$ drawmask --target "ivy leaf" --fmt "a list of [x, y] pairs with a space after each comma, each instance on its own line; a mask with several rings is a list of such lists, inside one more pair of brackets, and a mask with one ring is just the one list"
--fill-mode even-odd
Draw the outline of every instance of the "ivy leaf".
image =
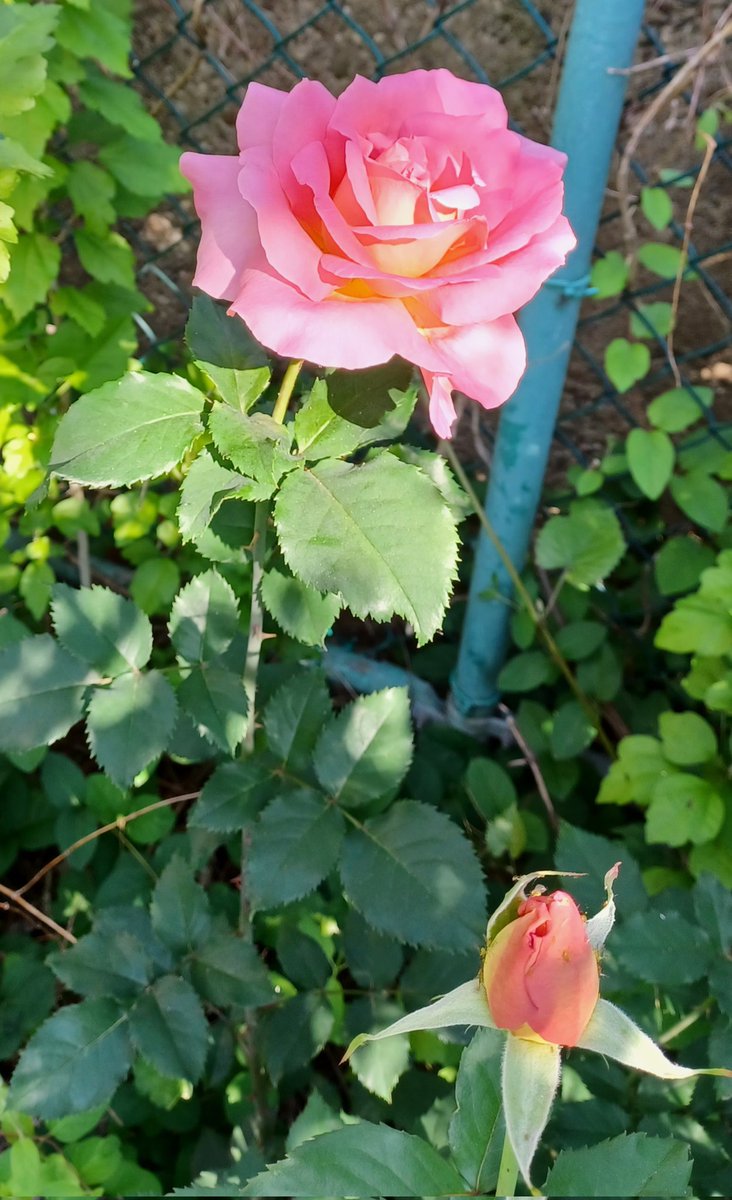
[[99, 765], [121, 787], [127, 787], [141, 770], [164, 752], [174, 728], [177, 708], [173, 690], [163, 675], [155, 670], [144, 673], [131, 673], [119, 676], [108, 687], [95, 689], [88, 707], [87, 726], [90, 748]]
[[19, 752], [50, 744], [62, 737], [83, 716], [83, 700], [87, 685], [96, 678], [87, 665], [70, 654], [47, 634], [27, 637], [0, 650], [0, 749], [7, 752]]
[[169, 637], [180, 659], [188, 663], [210, 662], [220, 657], [230, 645], [238, 629], [239, 617], [238, 604], [232, 588], [218, 572], [212, 569], [195, 577], [178, 594], [173, 604], [169, 626]]
[[182, 953], [197, 949], [208, 940], [211, 927], [211, 917], [208, 900], [205, 892], [195, 880], [191, 869], [177, 854], [170, 861], [163, 871], [155, 887], [151, 904], [152, 927], [163, 942], [175, 952]]
[[668, 433], [681, 432], [704, 417], [706, 409], [710, 408], [714, 399], [714, 394], [711, 388], [695, 385], [692, 395], [687, 388], [681, 387], [670, 389], [655, 398], [649, 405], [647, 411], [648, 418], [654, 426]]
[[200, 662], [179, 685], [177, 693], [182, 710], [191, 717], [198, 732], [228, 754], [233, 755], [246, 733], [248, 708], [247, 699], [241, 677], [219, 663]]
[[646, 243], [639, 248], [637, 255], [638, 260], [651, 272], [663, 278], [672, 279], [676, 277], [683, 262], [682, 251], [676, 247], [659, 243]]
[[199, 826], [217, 833], [235, 832], [252, 823], [271, 794], [272, 775], [270, 770], [255, 759], [227, 762], [219, 765], [207, 781], [188, 818], [189, 826]]
[[254, 946], [233, 934], [224, 933], [215, 935], [204, 942], [194, 951], [190, 959], [193, 981], [198, 991], [211, 1003], [220, 1006], [256, 1007], [270, 1003], [274, 1000], [274, 991], [264, 966]]
[[625, 550], [625, 542], [619, 522], [613, 511], [597, 501], [586, 499], [571, 503], [568, 516], [552, 516], [539, 533], [536, 543], [536, 558], [539, 566], [545, 569], [562, 569], [566, 571], [568, 581], [581, 590], [585, 590], [605, 579], [618, 564]]
[[329, 721], [318, 740], [313, 759], [313, 765], [319, 781], [325, 791], [342, 807], [356, 809], [379, 797], [393, 795], [409, 769], [413, 751], [408, 692], [406, 688], [391, 688], [357, 699]]
[[344, 819], [341, 813], [311, 790], [303, 788], [290, 794], [277, 797], [264, 811], [253, 831], [249, 863], [249, 880], [253, 905], [258, 911], [282, 906], [300, 898], [314, 890], [335, 865], [344, 832]]
[[322, 646], [326, 637], [341, 609], [341, 602], [337, 596], [330, 594], [323, 595], [294, 577], [272, 568], [264, 574], [261, 585], [261, 598], [268, 611], [287, 634], [304, 644]]
[[642, 187], [641, 192], [641, 208], [644, 215], [651, 225], [659, 231], [664, 229], [671, 222], [673, 215], [673, 207], [670, 197], [665, 189], [657, 187]]
[[590, 280], [591, 284], [596, 290], [596, 295], [598, 299], [606, 298], [617, 295], [623, 291], [627, 283], [628, 277], [628, 266], [622, 254], [614, 250], [609, 252], [595, 262], [592, 268]]
[[726, 524], [728, 512], [728, 493], [720, 483], [710, 477], [704, 469], [699, 468], [681, 476], [675, 476], [671, 482], [671, 493], [675, 502], [686, 515], [697, 524], [716, 533], [721, 533]]
[[647, 374], [651, 363], [650, 351], [646, 345], [639, 343], [632, 343], [623, 338], [616, 338], [610, 343], [605, 352], [605, 370], [608, 377], [618, 392], [624, 393]]
[[208, 1046], [208, 1025], [198, 997], [192, 986], [179, 976], [168, 975], [159, 979], [141, 994], [130, 1013], [130, 1034], [135, 1047], [163, 1076], [197, 1082], [202, 1073]]
[[675, 460], [675, 448], [668, 434], [660, 430], [647, 430], [635, 427], [630, 433], [626, 442], [626, 451], [630, 473], [634, 481], [644, 495], [652, 500], [658, 499], [670, 481]]
[[54, 587], [51, 611], [55, 630], [60, 642], [68, 651], [97, 669], [103, 675], [115, 676], [129, 670], [143, 667], [149, 659], [152, 649], [152, 628], [146, 615], [131, 601], [108, 589], [96, 585], [81, 589], [73, 589], [63, 583]]
[[544, 1195], [551, 1197], [596, 1197], [606, 1195], [610, 1178], [614, 1194], [639, 1197], [682, 1196], [687, 1194], [692, 1165], [689, 1144], [669, 1138], [652, 1138], [643, 1133], [631, 1133], [612, 1138], [593, 1146], [575, 1150], [561, 1150], [541, 1190]]
[[324, 676], [319, 670], [309, 670], [300, 674], [280, 687], [269, 701], [264, 714], [264, 726], [271, 752], [281, 759], [283, 765], [297, 775], [305, 773], [311, 766], [313, 751], [322, 726], [331, 714], [331, 702]]
[[290, 1155], [250, 1181], [244, 1190], [243, 1195], [260, 1197], [275, 1196], [310, 1197], [315, 1195], [346, 1196], [448, 1196], [465, 1194], [466, 1185], [456, 1169], [431, 1146], [420, 1138], [388, 1127], [363, 1122], [327, 1133], [304, 1142]]
[[89, 392], [74, 403], [58, 424], [52, 452], [50, 470], [65, 478], [98, 487], [127, 485], [165, 473], [178, 463], [202, 427], [200, 416], [204, 400], [203, 395], [179, 376], [134, 372]]
[[22, 1053], [12, 1078], [7, 1107], [47, 1119], [82, 1112], [109, 1101], [129, 1069], [132, 1057], [126, 1018], [114, 1002], [105, 998], [97, 998], [61, 1008], [47, 1020], [32, 1037]]
[[340, 593], [355, 615], [386, 620], [396, 613], [412, 623], [419, 645], [429, 640], [440, 626], [456, 571], [458, 542], [454, 520], [434, 485], [418, 470], [385, 453], [358, 467], [336, 460], [326, 460], [310, 470], [294, 471], [284, 479], [275, 504], [275, 521], [282, 551], [289, 568], [304, 582], [322, 592]]
[[633, 337], [640, 338], [667, 337], [671, 328], [673, 316], [672, 304], [660, 301], [645, 305], [638, 304], [637, 310], [631, 312], [630, 321], [630, 331]]
[[444, 814], [423, 803], [405, 800], [392, 805], [386, 814], [367, 821], [360, 829], [349, 829], [344, 842], [340, 870], [345, 892], [349, 900], [374, 928], [411, 944], [443, 947], [456, 952], [480, 945], [485, 923], [484, 892], [480, 867], [470, 845], [456, 825]]

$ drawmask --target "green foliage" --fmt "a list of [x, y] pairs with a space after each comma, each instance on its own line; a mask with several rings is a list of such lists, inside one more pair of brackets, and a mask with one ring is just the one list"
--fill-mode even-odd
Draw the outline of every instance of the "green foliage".
[[243, 1194], [254, 1196], [309, 1196], [322, 1192], [334, 1195], [425, 1195], [437, 1192], [447, 1195], [465, 1191], [465, 1184], [459, 1173], [422, 1139], [381, 1125], [377, 1126], [363, 1122], [355, 1126], [347, 1126], [305, 1142], [288, 1157], [251, 1181]]
[[688, 1146], [672, 1139], [648, 1138], [643, 1132], [610, 1139], [590, 1148], [562, 1151], [551, 1170], [542, 1190], [546, 1196], [600, 1196], [607, 1191], [607, 1178], [612, 1177], [614, 1190], [623, 1195], [650, 1196], [685, 1194], [691, 1171]]
[[[441, 624], [457, 562], [457, 536], [453, 519], [434, 486], [421, 471], [385, 453], [359, 466], [328, 459], [308, 471], [291, 472], [285, 479], [277, 497], [275, 519], [281, 549], [291, 571], [304, 582], [322, 592], [339, 592], [355, 616], [382, 618], [397, 612], [413, 625], [419, 643], [429, 640]], [[419, 522], [410, 521], [410, 515], [419, 513]]]
[[545, 569], [560, 569], [565, 572], [568, 582], [579, 588], [587, 588], [603, 580], [617, 565], [624, 551], [625, 543], [620, 525], [612, 510], [598, 502], [590, 500], [578, 500], [571, 504], [568, 515], [551, 517], [539, 534], [536, 546], [537, 563]]
[[177, 464], [202, 426], [199, 420], [204, 397], [179, 376], [136, 372], [103, 386], [77, 401], [59, 424], [52, 451], [50, 469], [63, 478], [97, 487], [128, 485], [163, 474]]
[[[16, 3], [0, 7], [0, 363], [0, 527], [0, 750], [0, 869], [21, 893], [0, 938], [0, 1051], [13, 1085], [0, 1095], [0, 1195], [162, 1194], [214, 1163], [185, 1194], [488, 1194], [496, 1188], [504, 1131], [499, 1096], [503, 1034], [415, 1034], [361, 1047], [349, 1068], [337, 1063], [352, 1035], [379, 1028], [477, 974], [487, 908], [522, 870], [550, 865], [587, 874], [566, 884], [589, 913], [603, 904], [602, 874], [620, 860], [617, 932], [603, 961], [602, 989], [684, 1061], [729, 1063], [732, 839], [728, 714], [732, 711], [728, 450], [701, 437], [715, 399], [709, 386], [653, 387], [645, 412], [632, 400], [637, 427], [569, 477], [575, 496], [552, 495], [525, 582], [537, 614], [509, 598], [514, 648], [499, 677], [510, 710], [483, 742], [445, 723], [423, 724], [419, 700], [427, 680], [446, 696], [461, 608], [446, 608], [457, 573], [457, 527], [470, 508], [441, 455], [426, 447], [410, 367], [396, 360], [368, 372], [302, 374], [283, 420], [274, 403], [281, 373], [225, 306], [197, 296], [188, 326], [188, 361], [159, 349], [138, 364], [135, 317], [149, 306], [135, 288], [135, 257], [117, 217], [140, 219], [163, 192], [181, 190], [176, 158], [128, 78], [129, 7], [125, 0]], [[722, 1104], [728, 1080], [661, 1088], [573, 1052], [537, 1168], [545, 1194], [592, 1195], [612, 1186], [627, 1195], [721, 1194], [730, 1188]], [[635, 265], [612, 248], [592, 269], [599, 300], [620, 296], [642, 268], [646, 297], [629, 296], [629, 330], [607, 346], [606, 373], [617, 392], [661, 377], [657, 342], [684, 308], [669, 303], [681, 252], [659, 241], [641, 246]], [[354, 696], [323, 647], [329, 636], [371, 656], [374, 671], [408, 665], [414, 681]], [[664, 231], [674, 214], [666, 187], [642, 187], [638, 220]], [[714, 134], [725, 113], [718, 104], [699, 129]], [[468, 583], [472, 526], [459, 588]]]

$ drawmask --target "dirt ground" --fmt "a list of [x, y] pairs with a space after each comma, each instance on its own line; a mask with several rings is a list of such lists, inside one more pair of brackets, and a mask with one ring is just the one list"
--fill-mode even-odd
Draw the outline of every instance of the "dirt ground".
[[[444, 66], [469, 79], [481, 70], [502, 90], [514, 122], [531, 137], [548, 141], [572, 7], [568, 0], [462, 0], [352, 0], [345, 2], [309, 0], [181, 0], [137, 0], [135, 22], [136, 84], [173, 144], [228, 154], [235, 150], [234, 122], [245, 84], [252, 78], [279, 88], [290, 88], [302, 74], [318, 79], [339, 93], [355, 73], [372, 74], [386, 59], [385, 71]], [[690, 382], [720, 384], [722, 417], [732, 418], [728, 340], [732, 334], [723, 298], [732, 296], [732, 255], [729, 199], [732, 188], [732, 146], [716, 156], [704, 182], [694, 216], [692, 246], [702, 259], [705, 278], [684, 284], [676, 331], [676, 353]], [[567, 382], [551, 473], [561, 473], [574, 456], [568, 441], [589, 461], [604, 451], [610, 438], [626, 429], [629, 419], [641, 419], [647, 400], [671, 384], [662, 374], [666, 360], [661, 346], [653, 346], [653, 382], [617, 399], [597, 367], [611, 338], [628, 335], [628, 307], [587, 300], [582, 318], [606, 317], [582, 322]], [[707, 41], [726, 8], [724, 0], [648, 0], [645, 30], [630, 79], [620, 147], [677, 66]], [[141, 256], [154, 262], [141, 281], [156, 308], [148, 320], [158, 340], [177, 336], [185, 317], [197, 237], [189, 200], [153, 213], [141, 230]], [[717, 53], [694, 75], [687, 89], [669, 100], [641, 140], [635, 158], [651, 185], [659, 183], [663, 169], [697, 169], [703, 156], [693, 137], [697, 114], [730, 91], [730, 63]], [[677, 232], [655, 233], [639, 213], [634, 220], [638, 239], [680, 243], [691, 189], [671, 187]], [[621, 226], [613, 171], [598, 241], [601, 250], [628, 250]], [[496, 418], [473, 412], [464, 423], [461, 439], [483, 456]], [[659, 281], [641, 268], [633, 281], [638, 289]], [[672, 280], [649, 300], [671, 300]]]

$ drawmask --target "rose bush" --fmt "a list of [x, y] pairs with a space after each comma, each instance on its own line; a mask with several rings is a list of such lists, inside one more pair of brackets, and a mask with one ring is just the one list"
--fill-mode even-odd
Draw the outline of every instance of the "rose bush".
[[203, 225], [194, 284], [213, 297], [229, 301], [229, 312], [243, 319], [257, 340], [274, 352], [327, 367], [366, 368], [399, 355], [420, 367], [430, 395], [430, 416], [437, 434], [448, 437], [454, 421], [453, 387], [491, 409], [511, 396], [525, 368], [525, 345], [513, 315], [563, 261], [576, 242], [562, 210], [564, 155], [508, 130], [506, 109], [498, 92], [439, 69], [387, 77], [375, 83], [357, 76], [337, 100], [318, 82], [303, 80], [288, 94], [252, 82], [237, 118], [238, 156], [183, 154], [180, 169], [193, 185], [195, 205]]
[[584, 920], [573, 898], [562, 890], [548, 895], [531, 895], [521, 903], [515, 919], [503, 927], [488, 944], [483, 963], [482, 980], [491, 1014], [497, 1028], [505, 1029], [519, 1036], [537, 1035], [547, 1041], [569, 1047], [576, 1045], [594, 1010], [599, 997], [599, 968], [596, 955], [589, 941]]

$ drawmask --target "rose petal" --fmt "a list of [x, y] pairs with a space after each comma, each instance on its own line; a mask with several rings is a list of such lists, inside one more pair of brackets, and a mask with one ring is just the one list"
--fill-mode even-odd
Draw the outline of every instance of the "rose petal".
[[446, 324], [458, 325], [473, 321], [493, 320], [502, 315], [515, 312], [533, 297], [547, 278], [563, 265], [569, 252], [574, 248], [577, 242], [565, 217], [559, 217], [552, 229], [534, 239], [526, 246], [496, 263], [485, 265], [481, 271], [475, 266], [471, 273], [479, 278], [471, 280], [446, 280], [426, 300]]
[[296, 216], [265, 149], [260, 147], [248, 150], [242, 155], [239, 182], [240, 193], [256, 212], [260, 239], [268, 263], [280, 275], [295, 285], [310, 298], [316, 300], [324, 299], [332, 290], [331, 285], [324, 283], [319, 274], [321, 251]]
[[449, 377], [423, 370], [422, 373], [429, 397], [429, 415], [432, 426], [439, 438], [446, 440], [450, 439], [452, 435], [452, 429], [457, 416], [452, 397], [452, 386]]
[[238, 146], [243, 151], [253, 146], [271, 145], [276, 125], [288, 95], [277, 89], [252, 81], [247, 87], [242, 105], [237, 115], [236, 126]]
[[202, 229], [193, 284], [212, 297], [230, 300], [237, 294], [239, 280], [245, 268], [255, 263], [261, 254], [255, 213], [239, 192], [238, 183], [240, 164], [238, 157], [199, 154], [188, 152], [180, 159], [180, 170], [193, 186], [194, 205], [202, 224]]
[[[306, 79], [299, 82], [286, 97], [274, 132], [272, 148], [272, 159], [281, 183], [290, 199], [297, 205], [300, 191], [292, 171], [292, 162], [298, 151], [312, 143], [327, 146], [329, 140], [334, 153], [333, 139], [328, 137], [328, 124], [338, 102], [321, 83]], [[342, 139], [338, 138], [338, 145], [342, 154]]]
[[350, 369], [358, 369], [386, 362], [397, 353], [412, 362], [434, 368], [440, 361], [428, 339], [420, 334], [403, 305], [397, 301], [381, 300], [348, 300], [337, 297], [318, 302], [309, 299], [285, 281], [259, 271], [248, 271], [243, 278], [243, 285], [230, 310], [242, 317], [256, 338], [265, 346], [284, 357], [303, 358], [318, 365]]
[[486, 409], [497, 407], [510, 397], [516, 388], [525, 368], [526, 358], [524, 341], [514, 317], [507, 315], [486, 323], [452, 328], [447, 332], [430, 339], [433, 349], [441, 361], [436, 373], [449, 377], [453, 388], [476, 400]]

